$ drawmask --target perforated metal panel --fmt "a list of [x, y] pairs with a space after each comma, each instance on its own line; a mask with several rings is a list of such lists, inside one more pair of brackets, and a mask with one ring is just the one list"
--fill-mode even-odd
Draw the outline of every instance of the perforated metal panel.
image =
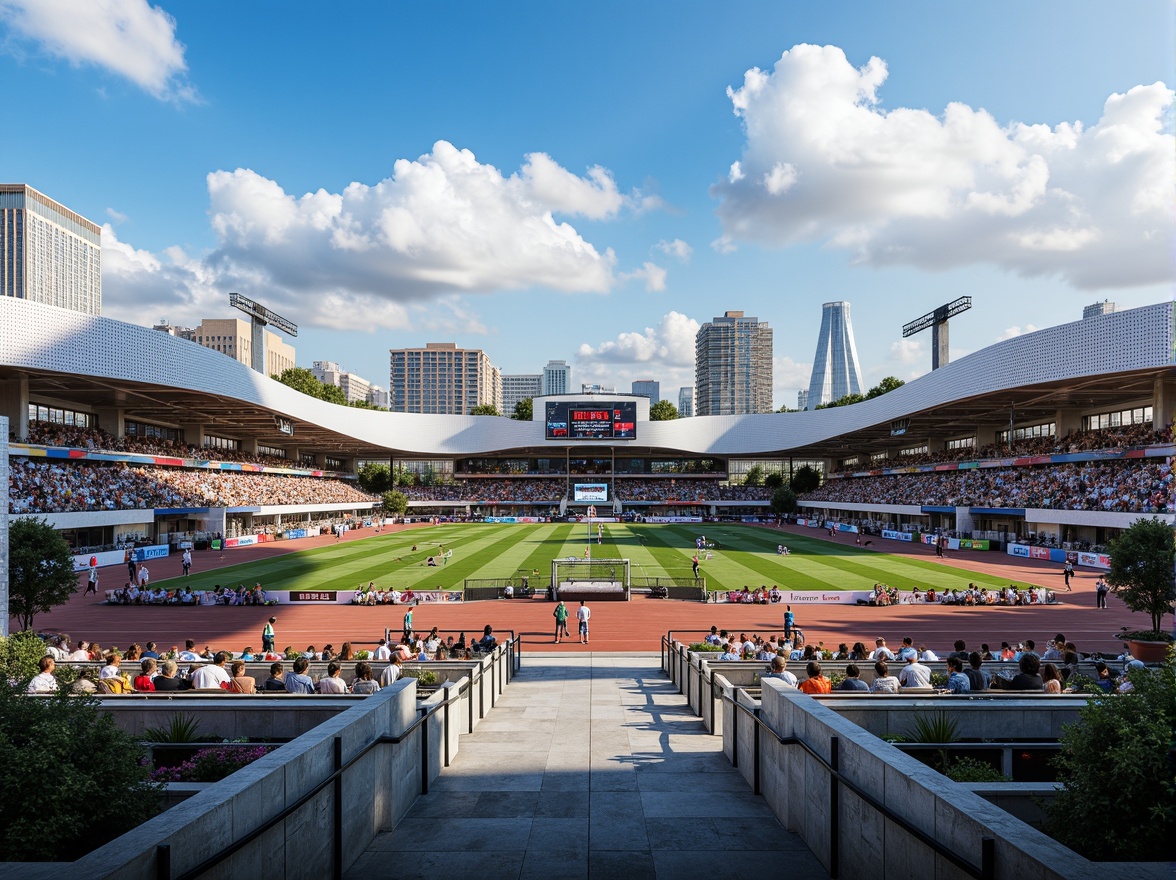
[[[426, 455], [475, 455], [522, 447], [561, 446], [545, 442], [542, 421], [520, 422], [505, 418], [390, 413], [344, 408], [306, 397], [213, 350], [144, 327], [19, 300], [0, 298], [0, 364], [220, 393], [295, 419], [341, 432], [372, 445]], [[749, 456], [806, 446], [968, 397], [1037, 383], [1171, 366], [1173, 330], [1172, 304], [1163, 303], [1078, 321], [1001, 342], [945, 366], [883, 396], [848, 407], [800, 413], [701, 417], [665, 422], [641, 422], [636, 443], [694, 454]]]

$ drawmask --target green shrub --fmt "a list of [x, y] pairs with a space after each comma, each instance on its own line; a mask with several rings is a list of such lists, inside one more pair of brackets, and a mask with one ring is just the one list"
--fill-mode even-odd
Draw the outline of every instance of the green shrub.
[[183, 713], [172, 716], [166, 725], [144, 729], [142, 736], [145, 741], [163, 743], [186, 743], [199, 742], [208, 738], [200, 729], [200, 721], [191, 714]]
[[25, 631], [12, 634], [7, 638], [0, 637], [0, 673], [6, 681], [11, 681], [19, 685], [26, 685], [39, 671], [39, 662], [47, 653], [45, 642], [33, 631]]
[[692, 652], [709, 653], [722, 653], [722, 647], [706, 642], [700, 642], [689, 645], [688, 650]]
[[1123, 694], [1097, 692], [1079, 712], [1079, 721], [1064, 726], [1061, 740], [1062, 750], [1053, 762], [1064, 788], [1047, 804], [1045, 830], [1058, 841], [1092, 860], [1127, 861], [1171, 861], [1176, 858], [1176, 775], [1170, 753], [1176, 722], [1176, 676], [1170, 651], [1168, 663], [1156, 670], [1137, 670], [1129, 673], [1134, 692]]
[[144, 750], [133, 738], [119, 729], [94, 699], [62, 693], [32, 700], [5, 680], [0, 682], [0, 792], [0, 852], [10, 861], [71, 861], [137, 826], [158, 811], [159, 789], [148, 781]]
[[1007, 782], [1011, 780], [992, 766], [989, 762], [970, 757], [958, 757], [949, 760], [944, 774], [956, 782]]

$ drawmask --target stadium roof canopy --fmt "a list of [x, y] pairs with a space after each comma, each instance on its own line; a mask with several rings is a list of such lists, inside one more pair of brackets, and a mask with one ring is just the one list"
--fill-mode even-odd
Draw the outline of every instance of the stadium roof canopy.
[[[200, 425], [206, 434], [254, 438], [261, 444], [349, 457], [448, 457], [505, 453], [559, 454], [570, 445], [586, 450], [615, 447], [633, 455], [665, 453], [723, 457], [785, 458], [838, 458], [934, 437], [948, 439], [1003, 427], [1053, 421], [1061, 410], [1111, 411], [1153, 400], [1158, 382], [1174, 380], [1173, 303], [1164, 303], [1085, 319], [1003, 341], [957, 360], [880, 397], [854, 405], [811, 412], [689, 418], [670, 422], [639, 422], [635, 441], [546, 441], [543, 420], [522, 423], [505, 418], [388, 413], [338, 406], [303, 395], [214, 350], [141, 326], [9, 298], [0, 300], [0, 412], [15, 412], [14, 396], [25, 393], [34, 402], [101, 410], [121, 410], [124, 418], [168, 425]], [[294, 424], [293, 438], [280, 432], [275, 416]], [[892, 436], [893, 426], [909, 419], [905, 436]]]

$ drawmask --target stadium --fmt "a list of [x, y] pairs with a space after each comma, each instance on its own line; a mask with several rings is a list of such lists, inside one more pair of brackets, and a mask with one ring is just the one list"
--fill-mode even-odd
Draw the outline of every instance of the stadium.
[[[408, 476], [408, 521], [513, 523], [594, 521], [676, 527], [681, 548], [670, 559], [651, 551], [634, 572], [638, 585], [706, 583], [690, 572], [691, 544], [705, 523], [776, 523], [768, 488], [751, 475], [778, 473], [786, 479], [805, 465], [824, 473], [823, 485], [801, 497], [792, 525], [891, 547], [914, 541], [1102, 570], [1106, 541], [1142, 515], [1172, 520], [1173, 305], [1166, 303], [1092, 317], [1007, 340], [959, 359], [873, 400], [816, 411], [649, 421], [648, 400], [620, 394], [538, 398], [530, 423], [495, 417], [421, 415], [352, 409], [312, 399], [208, 348], [136, 325], [5, 297], [0, 304], [0, 411], [8, 419], [9, 509], [12, 516], [43, 515], [70, 542], [78, 569], [160, 559], [189, 549], [234, 549], [328, 535], [381, 522], [380, 499], [356, 485], [360, 462], [382, 462]], [[445, 583], [425, 584], [433, 572], [421, 571], [387, 589], [434, 587], [440, 596], [473, 585], [543, 588], [552, 558], [581, 554], [584, 536], [578, 532], [505, 560], [488, 553], [482, 565], [449, 568]], [[711, 590], [735, 590], [782, 573], [708, 564]], [[799, 588], [837, 591], [869, 588], [869, 579], [832, 571]], [[628, 557], [645, 552], [649, 536], [629, 529], [596, 555]], [[322, 587], [320, 582], [293, 581], [289, 588]], [[349, 603], [358, 584], [336, 598]]]

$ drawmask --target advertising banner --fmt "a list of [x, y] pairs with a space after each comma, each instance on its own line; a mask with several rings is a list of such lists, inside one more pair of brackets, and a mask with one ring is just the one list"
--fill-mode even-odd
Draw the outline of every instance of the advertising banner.
[[882, 537], [890, 539], [909, 542], [913, 542], [913, 535], [909, 532], [890, 530], [882, 530]]
[[[848, 605], [855, 605], [859, 602], [868, 602], [873, 595], [872, 591], [780, 591], [782, 597], [777, 606], [788, 604], [801, 605], [831, 604]], [[713, 602], [724, 603], [742, 604], [742, 591], [715, 592]]]
[[[533, 517], [523, 516], [519, 517], [509, 516], [502, 517], [490, 516], [483, 519], [487, 523], [503, 523], [507, 524], [516, 523], [539, 523], [544, 520], [540, 517]], [[605, 520], [599, 518], [593, 521], [615, 521], [613, 520]]]
[[986, 551], [991, 549], [990, 541], [987, 539], [959, 539], [959, 549], [982, 550]]
[[643, 518], [645, 523], [702, 523], [702, 517], [698, 516], [645, 516]]
[[1029, 554], [1030, 558], [1039, 559], [1050, 559], [1051, 557], [1049, 548], [1037, 546], [1029, 546]]
[[1007, 555], [1027, 558], [1030, 556], [1030, 546], [1019, 544], [1011, 544], [1007, 545]]
[[95, 559], [97, 567], [101, 567], [125, 563], [125, 550], [114, 550], [95, 553], [77, 554], [73, 555], [75, 573], [89, 568], [91, 559]]
[[[334, 591], [265, 591], [266, 599], [281, 604], [321, 604], [356, 605], [357, 609], [369, 607], [355, 603], [355, 597], [360, 594], [357, 590]], [[420, 604], [440, 604], [461, 603], [463, 594], [459, 591], [426, 590], [424, 591], [414, 590], [404, 595], [411, 596], [414, 603], [418, 600]], [[369, 606], [375, 608], [388, 606]]]
[[225, 547], [229, 548], [253, 545], [258, 543], [257, 536], [250, 535], [225, 539]]
[[284, 533], [285, 539], [298, 539], [307, 537], [307, 530], [303, 528], [297, 529], [287, 529]]
[[151, 559], [164, 558], [168, 556], [171, 548], [166, 544], [135, 548], [133, 552], [133, 557], [136, 562], [142, 562]]
[[1109, 556], [1105, 554], [1084, 552], [1077, 553], [1077, 564], [1088, 567], [1092, 567], [1102, 569], [1109, 569], [1110, 565], [1110, 560]]

